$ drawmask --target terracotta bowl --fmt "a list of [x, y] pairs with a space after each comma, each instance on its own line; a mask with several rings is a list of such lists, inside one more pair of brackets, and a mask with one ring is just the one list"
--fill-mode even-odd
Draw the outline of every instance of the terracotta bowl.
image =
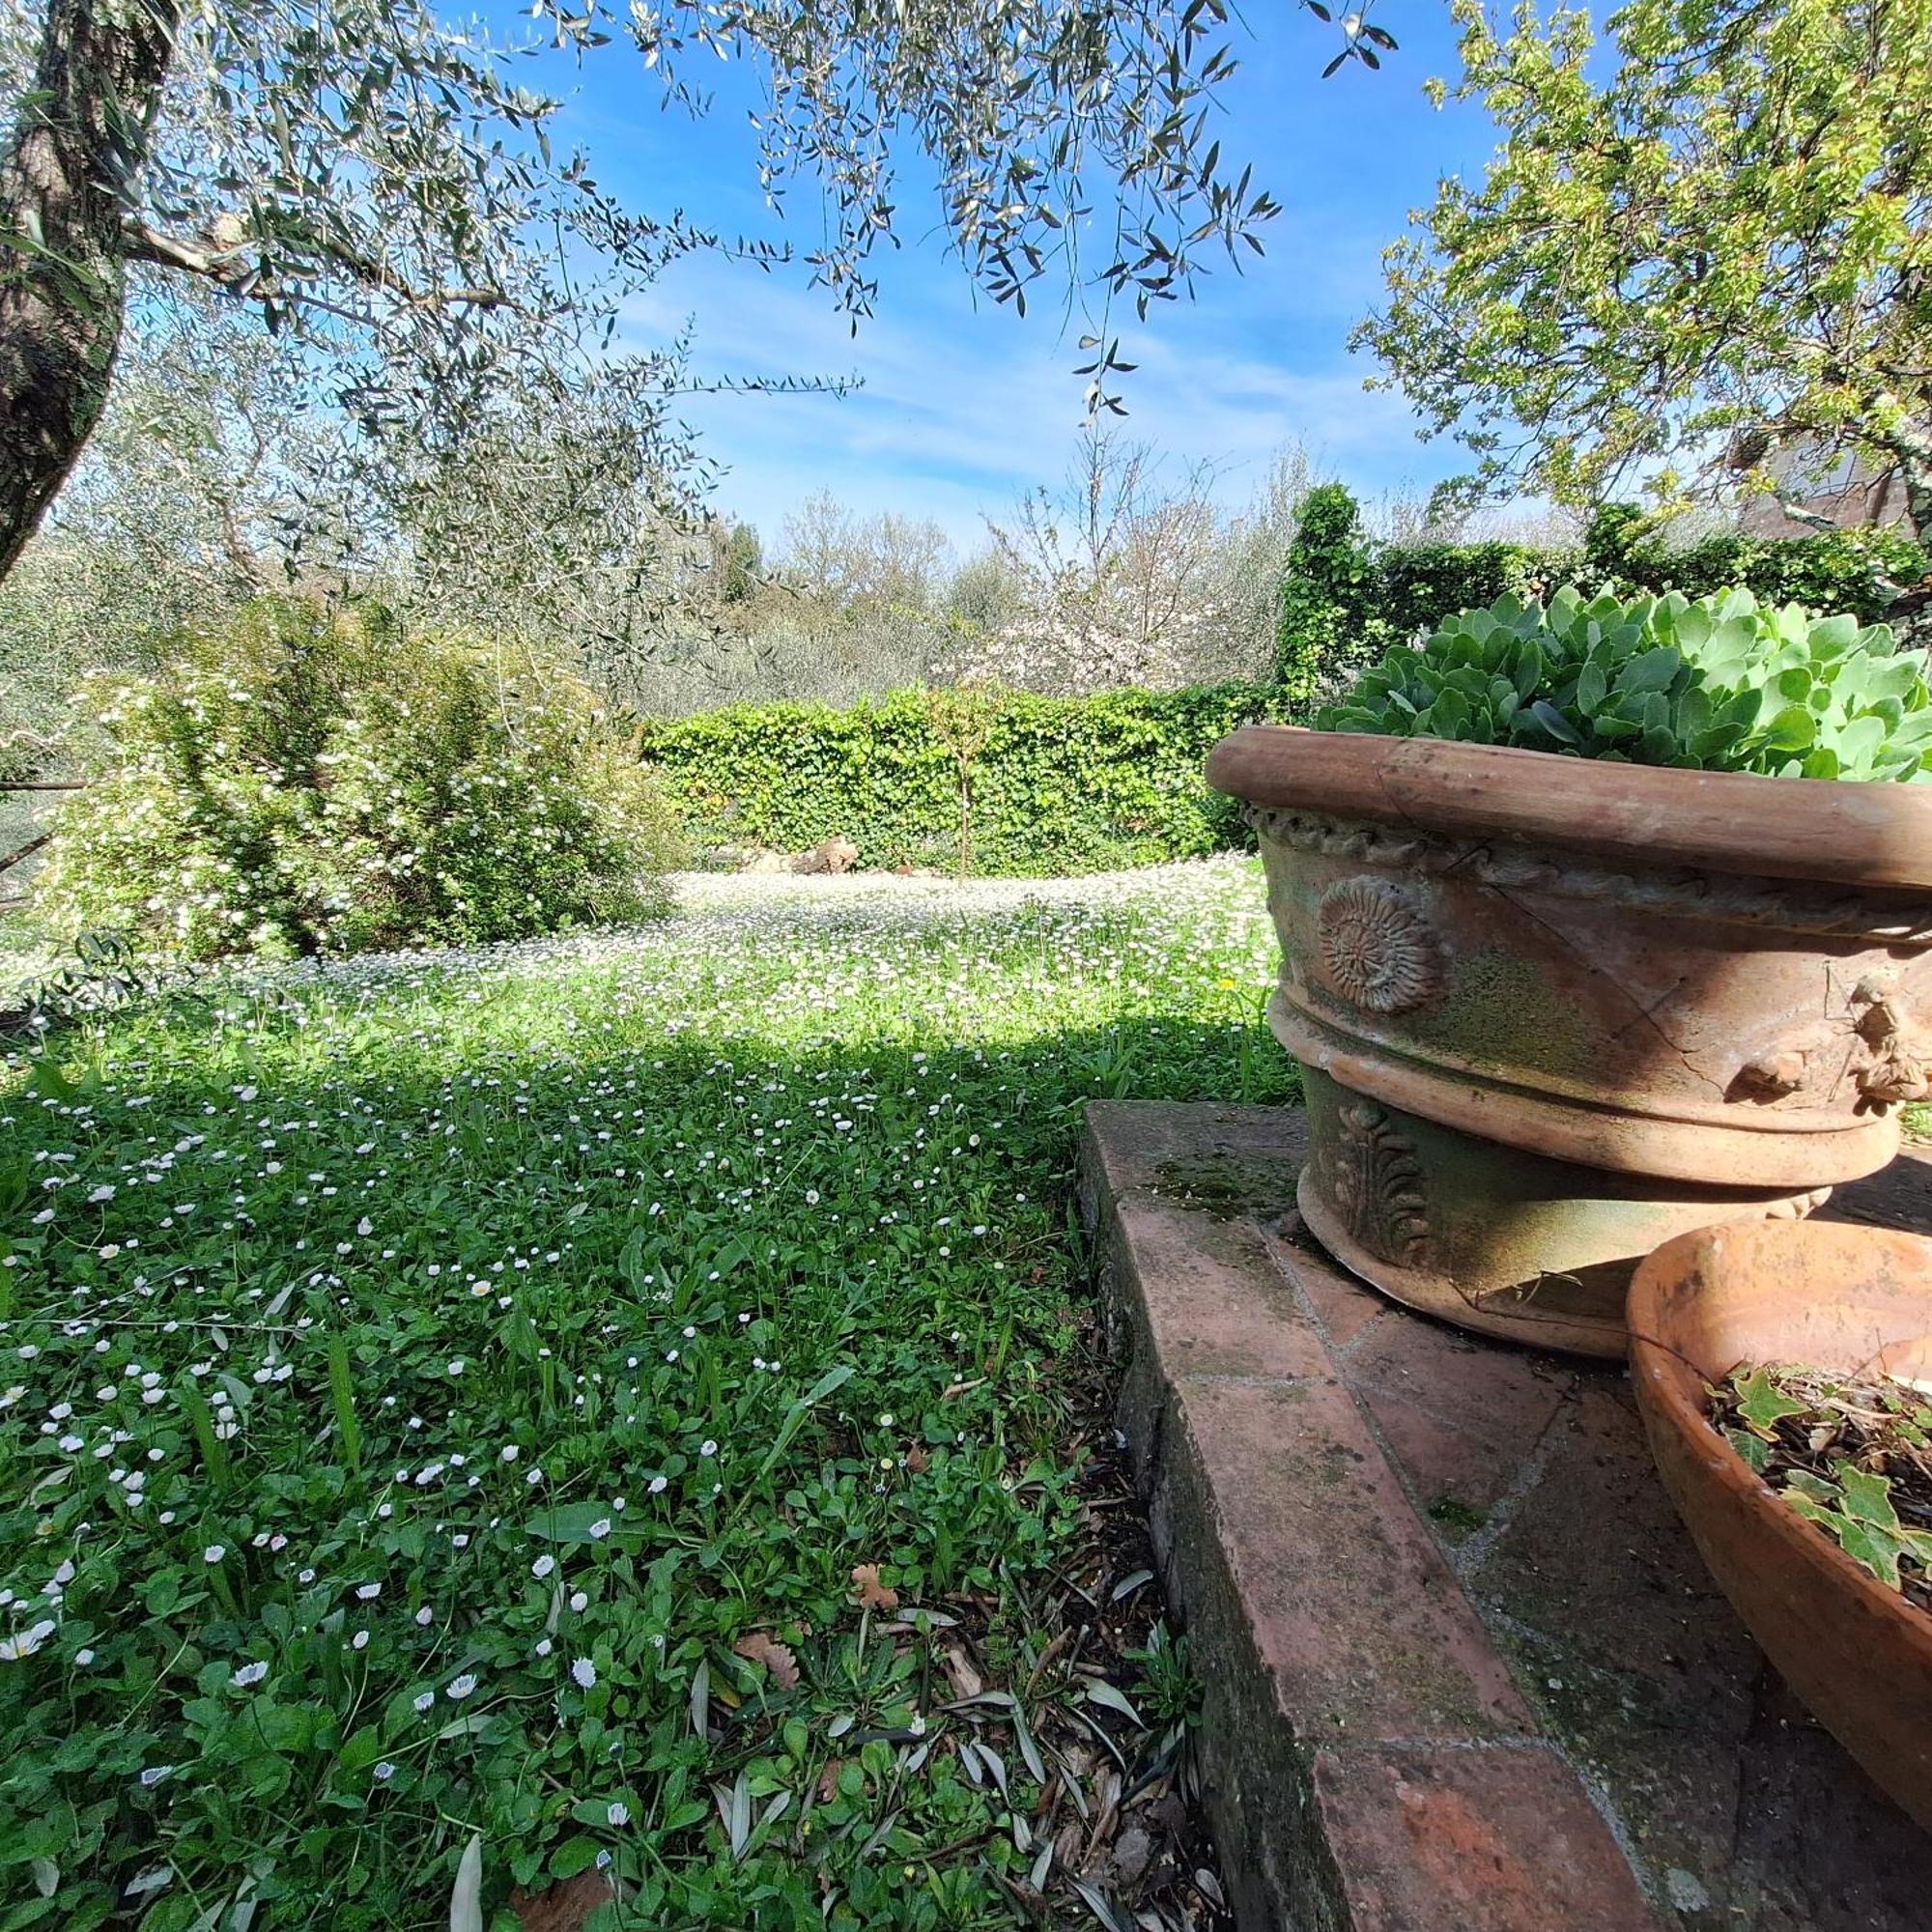
[[1706, 1387], [1744, 1362], [1797, 1362], [1844, 1373], [1883, 1370], [1918, 1378], [1932, 1371], [1932, 1239], [1845, 1225], [1785, 1221], [1712, 1228], [1671, 1239], [1640, 1264], [1628, 1299], [1633, 1375], [1651, 1447], [1664, 1483], [1709, 1569], [1745, 1624], [1792, 1689], [1880, 1786], [1922, 1827], [1932, 1831], [1932, 1617], [1884, 1586], [1778, 1498], [1706, 1419]]

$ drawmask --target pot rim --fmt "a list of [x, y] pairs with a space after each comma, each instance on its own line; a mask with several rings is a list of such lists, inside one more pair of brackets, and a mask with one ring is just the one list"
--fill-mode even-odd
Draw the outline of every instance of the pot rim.
[[1579, 853], [1651, 870], [1680, 868], [1882, 891], [1932, 892], [1932, 784], [1788, 779], [1595, 760], [1512, 747], [1317, 730], [1285, 724], [1250, 724], [1222, 739], [1206, 760], [1208, 784], [1258, 807], [1297, 810], [1452, 838], [1491, 839]]
[[1834, 1588], [1856, 1595], [1875, 1613], [1896, 1627], [1907, 1645], [1932, 1669], [1932, 1617], [1870, 1575], [1821, 1529], [1784, 1502], [1708, 1420], [1706, 1369], [1673, 1349], [1661, 1333], [1660, 1314], [1672, 1287], [1712, 1264], [1715, 1251], [1727, 1244], [1769, 1242], [1790, 1249], [1802, 1245], [1840, 1249], [1859, 1236], [1927, 1245], [1925, 1238], [1859, 1225], [1778, 1221], [1708, 1227], [1670, 1238], [1638, 1264], [1627, 1299], [1631, 1377], [1640, 1407], [1694, 1454], [1711, 1482], [1742, 1502], [1770, 1538], [1797, 1562], [1831, 1577]]

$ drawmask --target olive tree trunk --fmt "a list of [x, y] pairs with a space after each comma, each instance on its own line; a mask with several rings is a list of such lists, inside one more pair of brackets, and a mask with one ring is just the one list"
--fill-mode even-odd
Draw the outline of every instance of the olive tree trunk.
[[179, 0], [49, 0], [35, 74], [0, 154], [0, 578], [12, 568], [99, 419], [121, 333], [128, 269], [128, 220], [132, 178], [141, 166], [174, 48]]

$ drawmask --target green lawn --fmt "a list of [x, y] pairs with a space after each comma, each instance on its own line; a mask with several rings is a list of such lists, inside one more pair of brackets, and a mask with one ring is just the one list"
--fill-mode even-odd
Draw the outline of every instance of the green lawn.
[[[699, 880], [665, 925], [519, 948], [202, 980], [150, 1009], [58, 1037], [48, 1060], [0, 1076], [0, 1926], [95, 1926], [260, 1928], [445, 1927], [465, 1850], [480, 1847], [484, 1908], [604, 1861], [629, 1888], [626, 1925], [897, 1928], [1133, 1922], [1080, 1855], [1112, 1826], [1079, 1814], [1172, 1774], [1186, 1672], [1157, 1636], [1151, 1669], [1100, 1641], [1125, 1542], [1084, 1442], [1105, 1448], [1067, 1181], [1083, 1103], [1093, 1095], [1281, 1096], [1293, 1074], [1258, 1020], [1271, 957], [1258, 867], [1234, 860], [1037, 887]], [[1195, 1923], [1180, 1879], [1147, 1907]]]

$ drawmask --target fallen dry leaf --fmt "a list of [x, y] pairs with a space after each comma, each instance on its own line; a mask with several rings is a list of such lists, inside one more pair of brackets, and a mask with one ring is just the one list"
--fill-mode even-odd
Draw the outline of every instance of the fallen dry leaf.
[[881, 1582], [878, 1564], [861, 1564], [850, 1572], [857, 1601], [864, 1607], [881, 1610], [890, 1610], [898, 1607], [899, 1598], [896, 1591]]
[[824, 1767], [817, 1781], [816, 1794], [819, 1803], [829, 1803], [838, 1796], [839, 1776], [843, 1767], [843, 1759], [831, 1759]]
[[765, 1667], [777, 1688], [789, 1690], [799, 1687], [800, 1673], [793, 1651], [763, 1631], [754, 1631], [740, 1638], [733, 1646], [735, 1655]]
[[984, 1689], [983, 1681], [960, 1647], [952, 1647], [945, 1651], [945, 1665], [955, 1698], [962, 1701], [978, 1697]]
[[509, 1901], [525, 1932], [580, 1932], [596, 1909], [618, 1896], [606, 1871], [591, 1867], [532, 1896], [518, 1888]]
[[1111, 1850], [1110, 1861], [1112, 1875], [1117, 1885], [1131, 1886], [1141, 1878], [1150, 1863], [1154, 1848], [1151, 1835], [1138, 1826], [1130, 1826], [1120, 1833]]

